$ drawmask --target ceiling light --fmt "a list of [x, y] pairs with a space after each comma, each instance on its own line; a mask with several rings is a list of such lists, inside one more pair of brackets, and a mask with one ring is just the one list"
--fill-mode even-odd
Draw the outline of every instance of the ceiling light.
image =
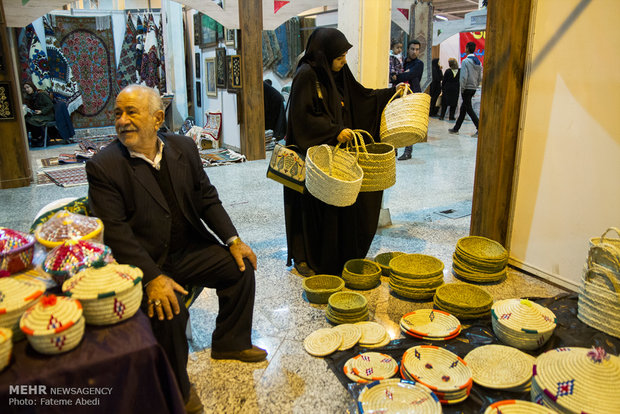
[[446, 21], [449, 19], [441, 15], [435, 15], [434, 17], [440, 20]]

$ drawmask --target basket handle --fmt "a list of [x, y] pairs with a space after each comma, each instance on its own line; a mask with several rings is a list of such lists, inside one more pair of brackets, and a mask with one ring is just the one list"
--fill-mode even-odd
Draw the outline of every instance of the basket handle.
[[604, 239], [608, 232], [613, 231], [615, 231], [618, 236], [620, 236], [620, 229], [616, 227], [610, 227], [601, 235], [600, 240], [600, 242], [603, 243], [604, 241]]
[[[354, 137], [352, 138], [353, 144], [349, 140], [346, 144], [346, 150], [348, 151], [353, 148], [357, 149], [356, 150], [356, 158], [358, 158], [360, 152], [368, 159], [368, 152], [363, 139], [359, 131], [363, 130], [353, 130]], [[361, 146], [361, 151], [359, 150]]]
[[396, 92], [390, 99], [386, 105], [386, 106], [390, 103], [397, 97], [403, 96], [409, 94], [413, 94], [412, 90], [410, 88], [409, 84], [405, 83], [405, 88], [398, 90]]
[[586, 269], [586, 272], [584, 276], [586, 281], [590, 279], [592, 274], [596, 274], [607, 278], [613, 287], [619, 299], [620, 299], [620, 287], [616, 281], [613, 277], [609, 275], [609, 271], [603, 267], [595, 263]]
[[362, 129], [355, 129], [354, 132], [358, 132], [360, 136], [364, 135], [364, 134], [370, 138], [371, 143], [376, 143], [376, 142], [373, 137], [370, 133]]

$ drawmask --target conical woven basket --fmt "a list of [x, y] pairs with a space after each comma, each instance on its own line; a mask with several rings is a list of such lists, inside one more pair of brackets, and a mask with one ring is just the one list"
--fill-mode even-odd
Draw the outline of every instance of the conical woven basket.
[[12, 348], [13, 340], [12, 342], [13, 330], [6, 328], [0, 328], [0, 372], [9, 364], [11, 357]]
[[313, 196], [327, 204], [342, 207], [354, 204], [361, 188], [363, 177], [363, 172], [355, 157], [342, 149], [324, 144], [319, 146], [310, 147], [307, 152], [306, 159], [306, 187]]
[[[353, 155], [358, 155], [358, 163], [363, 171], [363, 179], [360, 192], [382, 191], [394, 185], [396, 181], [396, 160], [394, 146], [388, 143], [376, 143], [371, 135], [367, 132], [363, 130], [353, 130], [354, 134], [353, 145], [347, 144], [347, 151]], [[367, 135], [370, 139], [370, 144], [365, 144], [363, 135]]]
[[81, 271], [75, 276], [64, 283], [62, 287], [63, 291], [66, 295], [81, 301], [84, 308], [84, 315], [88, 324], [101, 325], [106, 325], [118, 323], [131, 317], [138, 311], [142, 298], [142, 271], [135, 266], [118, 264], [107, 264], [102, 267], [92, 267]]
[[32, 261], [34, 253], [34, 244], [35, 240], [32, 235], [6, 228], [0, 226], [0, 270], [7, 271], [11, 274], [18, 272], [29, 267]]
[[492, 322], [494, 331], [499, 338], [507, 344], [517, 348], [531, 350], [539, 348], [550, 339], [556, 326], [557, 321], [555, 315], [547, 308], [525, 299], [509, 299], [497, 301], [493, 304], [492, 311]]
[[66, 352], [77, 347], [83, 337], [85, 324], [80, 301], [67, 297], [48, 295], [43, 298], [37, 304], [26, 311], [20, 320], [20, 328], [27, 336], [29, 342], [37, 352], [47, 354], [56, 354]]
[[114, 259], [110, 248], [102, 244], [85, 240], [66, 240], [61, 244], [53, 248], [47, 255], [42, 267], [44, 271], [50, 274], [59, 285], [63, 284], [65, 280], [75, 275], [79, 271], [84, 268], [99, 263], [112, 263]]
[[620, 382], [620, 358], [614, 355], [609, 354], [602, 348], [558, 348], [545, 352], [536, 359], [531, 393], [533, 401], [542, 400], [547, 406], [560, 412], [581, 413], [620, 413], [620, 400], [615, 392], [611, 391], [610, 387]]
[[[428, 128], [428, 119], [430, 104], [430, 95], [423, 93], [413, 93], [408, 86], [403, 90], [397, 91], [387, 104], [381, 116], [380, 129], [380, 141], [391, 144], [396, 148], [415, 144], [424, 140], [426, 136]], [[395, 98], [402, 95], [400, 99]]]
[[46, 290], [45, 283], [35, 280], [28, 281], [14, 278], [15, 277], [8, 277], [4, 278], [0, 278], [0, 326], [13, 330], [13, 343], [25, 338], [19, 327], [19, 321], [24, 312], [38, 301]]
[[82, 215], [69, 212], [65, 210], [61, 210], [56, 213], [47, 221], [38, 227], [35, 232], [35, 236], [38, 242], [48, 248], [52, 248], [61, 244], [66, 240], [86, 240], [91, 239], [94, 241], [102, 243], [103, 235], [103, 224], [101, 220], [94, 217], [89, 217]]

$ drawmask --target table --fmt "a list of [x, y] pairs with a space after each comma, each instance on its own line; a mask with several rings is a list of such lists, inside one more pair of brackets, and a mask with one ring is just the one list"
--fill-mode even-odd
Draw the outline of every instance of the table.
[[73, 350], [59, 355], [44, 355], [35, 351], [26, 340], [14, 343], [12, 363], [0, 373], [0, 413], [132, 413], [185, 413], [183, 401], [173, 372], [163, 350], [153, 336], [148, 318], [140, 309], [132, 318], [116, 325], [100, 326], [87, 325], [82, 342]]

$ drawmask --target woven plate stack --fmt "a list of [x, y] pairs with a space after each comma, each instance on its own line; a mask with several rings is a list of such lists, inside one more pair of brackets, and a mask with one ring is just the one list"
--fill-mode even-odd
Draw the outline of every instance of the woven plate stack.
[[376, 352], [366, 352], [349, 359], [345, 364], [345, 373], [349, 378], [354, 380], [359, 383], [381, 380], [390, 378], [397, 374], [399, 367], [397, 361], [388, 355]]
[[323, 304], [327, 303], [330, 296], [344, 288], [345, 284], [342, 278], [330, 275], [316, 275], [303, 279], [302, 286], [309, 302], [319, 304]]
[[369, 313], [367, 300], [364, 295], [354, 292], [338, 292], [331, 295], [328, 300], [328, 305], [326, 311], [326, 316], [329, 321], [335, 324], [354, 323], [367, 320]]
[[103, 224], [100, 219], [72, 213], [65, 210], [61, 210], [56, 213], [47, 221], [38, 227], [35, 232], [35, 237], [39, 243], [50, 249], [61, 244], [66, 240], [90, 240], [103, 243]]
[[493, 302], [492, 296], [483, 289], [472, 285], [461, 283], [449, 283], [438, 288], [433, 299], [435, 307], [441, 310], [448, 312], [456, 317], [460, 320], [469, 319], [474, 319], [489, 316]]
[[326, 356], [336, 351], [340, 351], [349, 349], [356, 345], [362, 336], [362, 332], [360, 328], [352, 324], [343, 324], [330, 328], [322, 328], [313, 332], [304, 339], [304, 347], [307, 352], [312, 355], [321, 357]]
[[454, 404], [465, 400], [469, 395], [473, 383], [471, 370], [463, 360], [455, 354], [445, 349], [429, 345], [420, 345], [408, 349], [403, 356], [401, 366], [401, 376], [406, 379], [419, 382], [428, 387], [436, 394], [442, 404]]
[[499, 243], [495, 241], [484, 237], [476, 236], [468, 236], [458, 240], [455, 251], [453, 255], [453, 264], [452, 268], [455, 275], [467, 281], [481, 283], [495, 282], [503, 279], [506, 275], [506, 269], [508, 258], [508, 253], [504, 247]]
[[369, 348], [380, 348], [390, 344], [391, 338], [384, 327], [380, 324], [375, 322], [369, 321], [364, 322], [359, 322], [355, 324], [357, 326], [361, 329], [362, 335], [359, 340], [359, 344], [364, 347]]
[[44, 354], [57, 354], [69, 351], [78, 346], [84, 334], [85, 322], [80, 302], [72, 298], [52, 295], [45, 295], [38, 303], [27, 310], [20, 319], [20, 329], [25, 333], [30, 344], [37, 351]]
[[6, 328], [0, 328], [0, 372], [9, 364], [11, 358], [12, 346], [12, 342], [13, 330]]
[[473, 374], [473, 381], [479, 385], [493, 389], [504, 390], [512, 392], [530, 392], [533, 365], [536, 358], [512, 347], [494, 344], [481, 346], [472, 350], [465, 356], [464, 360], [470, 368]]
[[411, 299], [428, 299], [433, 297], [437, 288], [443, 284], [443, 274], [444, 264], [438, 259], [432, 256], [420, 254], [404, 254], [391, 259], [388, 266], [391, 268], [390, 283], [390, 288], [399, 295]]
[[46, 290], [45, 283], [35, 280], [29, 281], [21, 280], [11, 277], [0, 278], [0, 326], [13, 330], [13, 343], [25, 338], [19, 327], [19, 320], [27, 309], [36, 304]]
[[84, 315], [88, 324], [101, 325], [108, 325], [118, 323], [131, 317], [138, 311], [142, 298], [142, 271], [134, 266], [113, 263], [100, 267], [92, 267], [82, 270], [75, 276], [63, 283], [62, 290], [68, 296], [80, 300], [84, 308]]
[[547, 308], [526, 299], [508, 299], [495, 302], [492, 307], [492, 324], [494, 332], [499, 339], [506, 344], [520, 349], [529, 350], [533, 350], [538, 348], [545, 344], [551, 337], [556, 326], [557, 321], [553, 312]]
[[501, 401], [498, 401], [490, 405], [484, 412], [484, 414], [556, 414], [556, 412], [538, 404], [532, 402], [519, 400], [505, 400]]
[[542, 354], [536, 359], [532, 381], [531, 400], [562, 413], [620, 413], [620, 400], [616, 393], [612, 391], [616, 384], [620, 383], [620, 357], [609, 354], [602, 348], [588, 348], [559, 348], [550, 350]]
[[8, 228], [0, 227], [0, 270], [6, 271], [10, 274], [18, 272], [29, 267], [32, 261], [34, 252], [34, 244], [35, 240], [32, 235], [13, 230]]
[[381, 270], [380, 266], [373, 261], [365, 259], [351, 259], [345, 263], [342, 273], [342, 278], [344, 279], [346, 287], [353, 289], [368, 290], [373, 288], [380, 284]]
[[448, 340], [456, 337], [460, 332], [462, 327], [458, 319], [449, 313], [440, 310], [428, 309], [421, 309], [405, 314], [400, 321], [400, 328], [405, 334], [415, 338], [438, 341], [439, 340]]
[[391, 259], [406, 253], [402, 252], [385, 252], [377, 255], [374, 260], [380, 266], [383, 276], [389, 277], [391, 274], [391, 269], [389, 263]]
[[65, 280], [73, 276], [79, 271], [96, 263], [112, 263], [114, 259], [110, 248], [102, 244], [85, 240], [66, 240], [61, 244], [53, 248], [47, 255], [42, 267], [44, 271], [50, 274], [57, 284], [62, 285]]
[[436, 395], [427, 387], [421, 384], [410, 381], [398, 379], [388, 379], [369, 383], [363, 388], [358, 397], [358, 408], [360, 413], [405, 413], [438, 414], [442, 413], [442, 407]]

